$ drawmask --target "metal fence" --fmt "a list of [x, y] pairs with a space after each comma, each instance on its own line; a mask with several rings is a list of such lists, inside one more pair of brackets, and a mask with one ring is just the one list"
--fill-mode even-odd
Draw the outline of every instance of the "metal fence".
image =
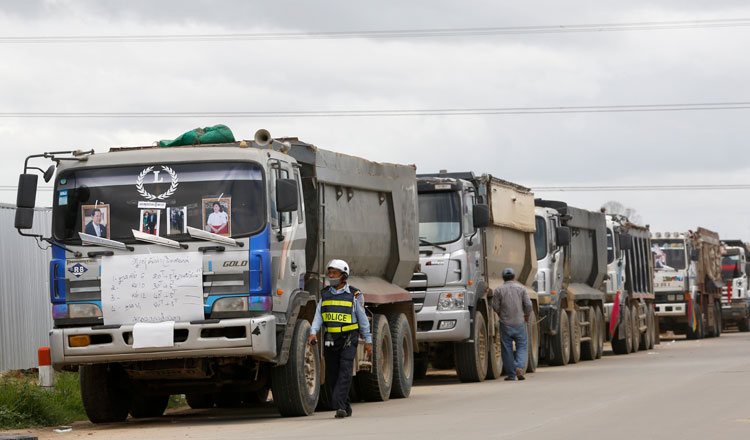
[[[31, 368], [37, 366], [37, 351], [39, 347], [49, 345], [48, 332], [53, 326], [49, 296], [49, 262], [51, 258], [51, 249], [43, 250], [38, 247], [34, 239], [20, 236], [14, 228], [15, 206], [6, 204], [0, 204], [0, 371], [6, 370]], [[34, 216], [34, 233], [49, 236], [51, 229], [51, 208], [36, 208]], [[43, 242], [42, 247], [48, 246]]]

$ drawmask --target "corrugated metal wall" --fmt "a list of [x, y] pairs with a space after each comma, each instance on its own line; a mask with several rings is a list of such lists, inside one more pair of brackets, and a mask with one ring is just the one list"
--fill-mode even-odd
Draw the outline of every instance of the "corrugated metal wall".
[[[51, 258], [51, 250], [41, 250], [34, 239], [20, 236], [14, 228], [15, 206], [0, 203], [0, 370], [23, 369], [37, 366], [37, 348], [49, 345], [48, 332], [53, 326], [49, 296], [49, 262]], [[37, 208], [34, 217], [34, 233], [49, 236], [51, 229], [51, 208]], [[49, 246], [43, 242], [43, 247]]]

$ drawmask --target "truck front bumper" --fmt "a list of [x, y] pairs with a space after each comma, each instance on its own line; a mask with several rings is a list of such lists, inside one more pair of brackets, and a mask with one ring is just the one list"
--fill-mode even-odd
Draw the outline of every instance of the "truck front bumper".
[[656, 316], [673, 317], [686, 316], [687, 310], [686, 303], [665, 303], [655, 304], [655, 310]]
[[[417, 342], [431, 342], [464, 341], [470, 338], [470, 310], [437, 311], [436, 307], [423, 307], [417, 314]], [[453, 325], [453, 328], [440, 329], [441, 323], [446, 323], [442, 325]]]
[[728, 320], [743, 319], [748, 316], [748, 305], [747, 300], [743, 299], [737, 301], [733, 300], [731, 306], [724, 304], [722, 306], [722, 320]]
[[[52, 362], [56, 369], [76, 364], [156, 360], [162, 359], [208, 357], [229, 357], [250, 356], [271, 361], [276, 355], [276, 319], [272, 316], [230, 319], [192, 323], [188, 322], [174, 322], [175, 340], [173, 347], [145, 348], [133, 348], [133, 325], [83, 327], [54, 329], [50, 331], [50, 346]], [[89, 335], [92, 344], [81, 347], [71, 347], [70, 336]]]

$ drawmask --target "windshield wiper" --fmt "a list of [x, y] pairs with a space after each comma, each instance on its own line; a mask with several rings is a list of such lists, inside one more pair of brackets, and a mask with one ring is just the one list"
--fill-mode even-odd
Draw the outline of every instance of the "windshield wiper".
[[442, 250], [446, 251], [447, 249], [444, 247], [440, 245], [438, 245], [424, 239], [425, 238], [420, 237], [419, 240], [420, 240], [420, 244], [424, 244], [428, 245], [433, 246]]
[[232, 246], [236, 246], [243, 247], [244, 243], [238, 241], [229, 237], [224, 236], [188, 226], [187, 229], [188, 234], [193, 238], [209, 241], [216, 242], [222, 244], [227, 244]]
[[79, 236], [83, 244], [94, 245], [116, 249], [123, 250], [133, 251], [134, 248], [123, 243], [119, 241], [113, 240], [108, 239], [96, 236], [79, 232]]

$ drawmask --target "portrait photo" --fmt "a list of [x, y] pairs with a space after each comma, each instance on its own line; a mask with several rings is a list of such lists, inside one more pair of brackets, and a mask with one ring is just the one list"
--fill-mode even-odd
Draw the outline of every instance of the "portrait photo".
[[142, 232], [153, 235], [159, 235], [160, 225], [160, 210], [156, 209], [140, 209], [140, 225], [139, 230]]
[[203, 212], [203, 226], [204, 230], [223, 236], [231, 236], [231, 198], [202, 198]]
[[82, 205], [82, 232], [94, 236], [108, 239], [110, 237], [109, 224], [109, 204], [98, 204], [96, 205]]
[[183, 206], [181, 207], [173, 207], [167, 208], [167, 217], [168, 221], [167, 228], [167, 234], [183, 234], [186, 232], [187, 216], [187, 207]]

